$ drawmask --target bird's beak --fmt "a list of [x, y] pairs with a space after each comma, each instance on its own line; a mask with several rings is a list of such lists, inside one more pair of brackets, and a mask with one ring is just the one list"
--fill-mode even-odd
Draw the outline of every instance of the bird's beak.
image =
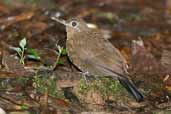
[[67, 24], [65, 20], [57, 18], [58, 17], [51, 17], [51, 19], [56, 21], [66, 26], [67, 26]]

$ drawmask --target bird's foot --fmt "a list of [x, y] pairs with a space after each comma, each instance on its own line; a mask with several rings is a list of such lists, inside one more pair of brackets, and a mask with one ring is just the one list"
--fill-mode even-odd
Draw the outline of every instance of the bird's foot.
[[85, 80], [87, 85], [88, 85], [89, 79], [87, 77], [89, 76], [89, 72], [87, 71], [88, 72], [83, 72], [82, 74]]

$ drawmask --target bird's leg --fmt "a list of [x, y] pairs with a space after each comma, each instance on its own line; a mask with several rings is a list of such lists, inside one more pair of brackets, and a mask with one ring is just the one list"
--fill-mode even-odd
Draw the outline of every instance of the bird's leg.
[[87, 76], [89, 76], [89, 72], [87, 70], [86, 72], [82, 72], [82, 74], [85, 80], [87, 85], [88, 85], [89, 80], [88, 80]]

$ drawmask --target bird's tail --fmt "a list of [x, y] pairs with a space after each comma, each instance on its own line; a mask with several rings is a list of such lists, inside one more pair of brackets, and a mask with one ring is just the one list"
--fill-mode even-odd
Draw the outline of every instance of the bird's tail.
[[144, 100], [144, 97], [143, 96], [138, 90], [135, 86], [129, 79], [122, 77], [121, 77], [118, 79], [122, 86], [125, 87], [128, 92], [135, 98], [137, 102], [140, 102]]

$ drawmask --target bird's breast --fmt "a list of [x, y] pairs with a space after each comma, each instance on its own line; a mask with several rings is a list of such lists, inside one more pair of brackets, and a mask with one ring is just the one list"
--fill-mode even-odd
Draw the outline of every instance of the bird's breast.
[[86, 56], [87, 58], [87, 54], [85, 53], [87, 49], [85, 45], [86, 45], [86, 41], [85, 43], [81, 38], [81, 37], [80, 35], [78, 39], [78, 36], [74, 36], [70, 37], [72, 36], [67, 36], [66, 47], [68, 55], [69, 58], [74, 65], [76, 65], [80, 70], [84, 69], [82, 67], [83, 63], [84, 65], [83, 61], [85, 60], [83, 60]]

